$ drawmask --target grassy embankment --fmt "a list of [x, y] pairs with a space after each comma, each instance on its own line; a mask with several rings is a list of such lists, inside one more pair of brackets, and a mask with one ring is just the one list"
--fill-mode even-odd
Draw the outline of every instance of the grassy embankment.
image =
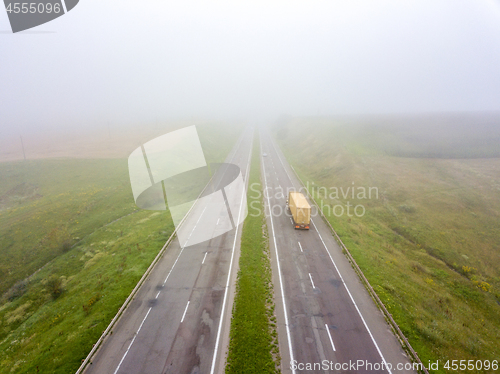
[[[420, 127], [391, 124], [376, 125], [338, 122], [326, 120], [297, 119], [278, 125], [275, 130], [279, 144], [302, 179], [309, 182], [311, 192], [348, 248], [424, 363], [428, 360], [440, 360], [442, 369], [446, 360], [500, 360], [500, 235], [500, 163], [498, 145], [500, 130], [486, 126], [474, 127], [432, 124]], [[356, 217], [351, 206], [349, 217], [345, 207], [349, 201], [352, 206], [363, 205], [367, 211], [363, 217]], [[369, 187], [376, 187], [369, 199]], [[356, 193], [352, 199], [352, 187]], [[367, 196], [363, 198], [363, 187]]]
[[[173, 225], [168, 212], [137, 211], [131, 192], [126, 159], [59, 159], [0, 163], [0, 273], [0, 290], [2, 294], [0, 306], [0, 373], [66, 373], [75, 371], [158, 252], [173, 231]], [[198, 128], [207, 160], [219, 162], [223, 160], [236, 140], [241, 128], [218, 128], [202, 126]], [[224, 145], [217, 141], [223, 131], [226, 138]]]
[[[241, 254], [239, 262], [239, 269], [231, 325], [229, 350], [227, 360], [226, 373], [279, 373], [280, 361], [274, 307], [269, 246], [267, 228], [263, 212], [263, 202], [261, 196], [257, 196], [249, 190], [247, 198], [248, 199], [249, 213], [244, 223], [241, 244]], [[260, 156], [258, 138], [255, 137], [251, 167], [249, 177], [249, 187], [255, 183], [260, 184]]]

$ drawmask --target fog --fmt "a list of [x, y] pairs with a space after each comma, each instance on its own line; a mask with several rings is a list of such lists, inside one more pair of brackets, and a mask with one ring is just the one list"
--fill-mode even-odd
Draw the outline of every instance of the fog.
[[475, 112], [500, 110], [500, 2], [491, 0], [319, 1], [180, 1], [82, 0], [71, 12], [51, 22], [18, 34], [12, 34], [6, 13], [0, 10], [0, 136], [21, 134], [29, 132], [113, 125], [160, 121], [179, 118], [216, 118], [267, 121], [282, 115], [331, 115], [389, 113]]

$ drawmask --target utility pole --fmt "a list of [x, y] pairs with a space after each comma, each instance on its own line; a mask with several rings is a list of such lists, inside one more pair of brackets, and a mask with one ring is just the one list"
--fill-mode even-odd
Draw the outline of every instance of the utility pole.
[[110, 124], [108, 120], [107, 122], [108, 135], [107, 146], [109, 147], [107, 147], [110, 152], [111, 152], [111, 141]]
[[25, 149], [24, 150], [24, 145], [23, 141], [22, 136], [20, 136], [22, 148], [23, 152], [24, 160], [26, 160]]

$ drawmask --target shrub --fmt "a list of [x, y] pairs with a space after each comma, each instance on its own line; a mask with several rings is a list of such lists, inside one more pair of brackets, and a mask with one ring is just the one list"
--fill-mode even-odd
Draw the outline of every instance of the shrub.
[[48, 279], [46, 285], [47, 290], [55, 301], [62, 293], [64, 291], [63, 287], [63, 283], [61, 278], [54, 274], [52, 274]]
[[489, 283], [482, 281], [473, 280], [473, 282], [477, 287], [483, 291], [488, 292], [490, 291], [491, 285]]
[[27, 291], [29, 283], [28, 279], [24, 279], [17, 282], [6, 292], [2, 298], [2, 299], [6, 299], [11, 302], [20, 297]]
[[410, 205], [409, 205], [404, 204], [399, 206], [399, 210], [406, 213], [414, 213], [416, 212], [416, 208], [414, 206]]
[[66, 241], [65, 239], [61, 245], [61, 249], [64, 253], [70, 250], [72, 246], [70, 240], [66, 239]]

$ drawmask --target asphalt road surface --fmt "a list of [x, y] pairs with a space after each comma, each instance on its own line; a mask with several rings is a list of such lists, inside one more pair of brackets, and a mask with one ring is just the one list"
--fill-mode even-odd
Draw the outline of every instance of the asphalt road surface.
[[[410, 362], [383, 316], [372, 300], [335, 240], [329, 228], [319, 215], [313, 217], [310, 230], [295, 230], [289, 214], [285, 214], [287, 189], [299, 190], [301, 185], [280, 151], [267, 133], [261, 132], [262, 178], [266, 193], [264, 197], [267, 211], [270, 239], [279, 341], [283, 373], [415, 373], [405, 368]], [[270, 206], [273, 213], [269, 216]]]
[[[229, 328], [239, 252], [241, 226], [218, 236], [217, 230], [226, 231], [227, 221], [222, 220], [214, 230], [213, 239], [196, 245], [182, 247], [177, 238], [173, 240], [152, 272], [104, 342], [86, 369], [84, 373], [147, 374], [171, 373], [175, 374], [192, 373], [223, 373], [229, 333]], [[245, 183], [251, 155], [253, 133], [253, 129], [246, 129], [225, 161], [239, 166]], [[197, 203], [188, 217], [196, 217], [201, 221], [207, 207]], [[201, 223], [193, 225], [194, 230], [207, 230]]]

